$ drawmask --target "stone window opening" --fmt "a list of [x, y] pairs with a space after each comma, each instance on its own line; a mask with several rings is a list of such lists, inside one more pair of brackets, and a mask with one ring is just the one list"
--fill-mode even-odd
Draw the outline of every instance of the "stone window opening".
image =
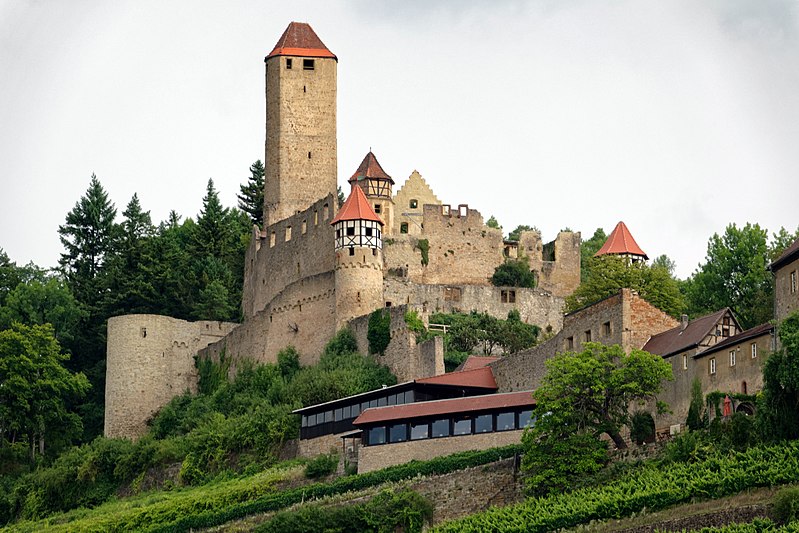
[[372, 255], [375, 256], [377, 255], [377, 250], [376, 248], [372, 248]]
[[688, 366], [688, 358], [687, 354], [683, 354], [682, 358], [682, 362], [683, 370], [687, 370]]
[[316, 210], [314, 210], [314, 225], [318, 225], [318, 211]]
[[290, 241], [292, 236], [292, 228], [291, 226], [287, 226], [285, 232], [285, 241]]
[[400, 233], [403, 234], [407, 234], [409, 231], [409, 227], [408, 223], [401, 223], [400, 228]]
[[716, 373], [716, 359], [712, 357], [709, 361], [709, 374], [711, 375], [715, 375]]
[[146, 327], [141, 327], [140, 332], [142, 338], [146, 338], [147, 336], [147, 331]]
[[375, 204], [374, 206], [374, 210], [376, 214], [380, 214], [381, 212], [381, 204]]
[[329, 207], [327, 203], [323, 205], [323, 220], [327, 220], [329, 218], [328, 213], [328, 211]]
[[510, 289], [508, 290], [501, 290], [501, 303], [516, 303], [516, 294], [514, 289]]
[[414, 199], [411, 199], [409, 202], [409, 206], [411, 209], [415, 209], [418, 208], [418, 200]]
[[610, 336], [612, 332], [611, 325], [610, 321], [606, 321], [608, 322], [603, 323], [603, 334], [606, 336]]
[[457, 287], [444, 287], [444, 301], [457, 302], [461, 301], [462, 292], [461, 288]]
[[276, 234], [274, 230], [272, 230], [270, 236], [270, 248], [275, 246], [276, 240]]
[[385, 303], [385, 307], [390, 308], [388, 307], [392, 307], [392, 302], [390, 301], [386, 301]]
[[315, 68], [315, 60], [313, 59], [303, 59], [303, 70], [314, 70]]
[[303, 89], [303, 93], [306, 93], [306, 87], [304, 84]]
[[753, 359], [757, 358], [757, 344], [753, 342], [751, 345], [750, 352], [751, 350], [751, 358]]
[[293, 63], [292, 58], [287, 58], [286, 61], [286, 68], [287, 70], [291, 70], [292, 69], [292, 65]]
[[747, 382], [742, 380], [741, 389], [742, 394], [747, 394]]
[[584, 333], [584, 342], [591, 342], [592, 338], [592, 334], [591, 330], [586, 330]]
[[573, 336], [571, 336], [566, 339], [565, 340], [565, 349], [568, 350], [573, 350], [574, 348], [574, 340]]
[[308, 154], [308, 158], [310, 161], [311, 157], [311, 153], [309, 150]]
[[349, 256], [354, 256], [355, 254], [354, 248], [353, 247], [349, 247]]
[[730, 362], [730, 366], [732, 367], [736, 365], [736, 350], [732, 350], [729, 352]]
[[790, 292], [793, 294], [797, 292], [797, 271], [795, 270], [790, 273]]
[[303, 220], [301, 226], [301, 232], [302, 234], [306, 234], [307, 230], [307, 221], [305, 220]]

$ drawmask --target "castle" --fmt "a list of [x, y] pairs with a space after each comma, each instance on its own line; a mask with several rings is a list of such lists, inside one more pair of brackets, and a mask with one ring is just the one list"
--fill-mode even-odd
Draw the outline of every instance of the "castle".
[[[404, 323], [405, 310], [416, 309], [424, 319], [428, 313], [479, 310], [504, 318], [511, 309], [518, 310], [522, 320], [554, 333], [562, 329], [564, 300], [580, 283], [580, 233], [560, 232], [554, 241], [544, 244], [538, 231], [523, 231], [517, 241], [505, 241], [500, 230], [486, 226], [481, 214], [466, 204], [444, 205], [416, 170], [399, 190], [370, 150], [350, 178], [351, 193], [340, 208], [337, 195], [337, 59], [308, 24], [292, 22], [265, 59], [266, 106], [264, 228], [254, 227], [245, 258], [242, 324], [185, 321], [153, 315], [127, 315], [110, 318], [108, 325], [105, 436], [135, 438], [145, 433], [147, 420], [174, 396], [197, 387], [194, 357], [218, 358], [223, 353], [234, 363], [241, 358], [274, 363], [278, 352], [291, 344], [300, 352], [302, 364], [313, 364], [330, 338], [342, 327], [351, 327], [364, 354], [368, 316], [375, 309], [390, 308], [392, 340], [381, 359], [401, 381], [443, 374], [443, 348], [440, 337], [418, 345]], [[489, 278], [507, 258], [526, 256], [538, 282], [535, 289], [492, 286]]]

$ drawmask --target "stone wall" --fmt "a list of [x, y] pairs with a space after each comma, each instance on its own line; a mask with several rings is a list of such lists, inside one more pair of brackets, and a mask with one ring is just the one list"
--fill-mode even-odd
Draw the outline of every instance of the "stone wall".
[[[360, 247], [351, 248], [345, 247], [336, 251], [335, 291], [336, 311], [336, 329], [344, 328], [352, 318], [365, 315], [373, 311], [384, 307], [382, 258], [382, 250], [374, 248]], [[354, 255], [350, 255], [350, 250], [354, 251]]]
[[[418, 172], [414, 170], [406, 181], [397, 192], [393, 199], [394, 203], [394, 209], [393, 226], [386, 230], [387, 235], [397, 235], [401, 233], [401, 224], [406, 223], [408, 227], [408, 235], [418, 235], [423, 234], [424, 216], [424, 204], [440, 205], [441, 201], [437, 198], [430, 187]], [[415, 207], [410, 203], [415, 200]]]
[[269, 226], [262, 232], [254, 231], [245, 258], [245, 268], [242, 306], [246, 320], [266, 307], [280, 293], [289, 286], [312, 276], [333, 271], [335, 267], [335, 232], [330, 223], [337, 209], [337, 200], [335, 196], [330, 195], [318, 200], [307, 209]]
[[[431, 339], [421, 344], [417, 344], [415, 334], [408, 329], [404, 317], [409, 308], [408, 306], [398, 306], [384, 309], [390, 315], [391, 323], [390, 328], [391, 340], [384, 354], [374, 356], [378, 362], [388, 367], [397, 378], [399, 383], [416, 379], [444, 373], [443, 352], [443, 339], [439, 338]], [[368, 342], [367, 338], [369, 314], [353, 319], [349, 325], [357, 340], [359, 353], [368, 354]]]
[[371, 446], [360, 446], [358, 458], [358, 473], [364, 473], [394, 465], [406, 463], [413, 460], [426, 460], [463, 451], [478, 450], [520, 443], [523, 430], [448, 437]]
[[[540, 289], [528, 289], [508, 287], [495, 287], [491, 285], [440, 285], [418, 284], [403, 278], [387, 277], [384, 281], [384, 299], [394, 305], [402, 304], [420, 307], [426, 313], [445, 312], [443, 313], [479, 311], [487, 313], [498, 318], [506, 319], [510, 310], [517, 309], [523, 321], [541, 327], [542, 331], [558, 331], [562, 328], [564, 300]], [[507, 291], [513, 291], [513, 302], [508, 302]], [[503, 302], [503, 291], [506, 297]]]
[[[775, 277], [774, 293], [775, 299], [775, 318], [778, 324], [786, 318], [791, 312], [799, 310], [799, 256], [793, 261], [783, 265], [774, 273]], [[792, 272], [796, 278], [797, 290], [792, 292], [791, 279]]]
[[581, 237], [580, 233], [560, 231], [554, 241], [544, 244], [538, 231], [523, 231], [520, 236], [516, 255], [522, 254], [529, 258], [531, 270], [537, 271], [538, 280], [537, 287], [564, 298], [572, 293], [580, 285], [580, 270], [581, 258], [580, 251]]
[[316, 364], [326, 344], [335, 333], [335, 275], [332, 271], [304, 278], [288, 286], [281, 292], [262, 310], [239, 326], [228, 336], [202, 350], [200, 356], [217, 360], [223, 351], [235, 364], [238, 359], [250, 359], [264, 363], [275, 363], [279, 351], [290, 345], [295, 347], [300, 354], [300, 360], [303, 365]]
[[159, 315], [123, 315], [108, 319], [104, 436], [135, 439], [145, 434], [147, 420], [174, 397], [188, 390], [196, 392], [197, 374], [193, 357], [198, 350], [226, 335], [236, 328], [238, 324], [210, 321], [190, 322]]
[[341, 457], [343, 454], [343, 439], [340, 437], [346, 433], [341, 433], [337, 434], [329, 434], [310, 439], [300, 439], [298, 442], [298, 450], [297, 454], [299, 457], [312, 458], [322, 454], [327, 454], [333, 452], [337, 453]]
[[[585, 342], [598, 342], [609, 345], [619, 344], [628, 352], [633, 348], [640, 349], [650, 336], [677, 326], [677, 321], [653, 307], [634, 292], [628, 289], [622, 289], [619, 293], [564, 317], [563, 329], [550, 339], [531, 349], [507, 356], [490, 364], [500, 392], [536, 389], [546, 370], [544, 362], [559, 353], [567, 351], [581, 351]], [[633, 313], [641, 316], [634, 318]]]
[[522, 481], [515, 468], [515, 457], [488, 464], [456, 471], [448, 474], [423, 478], [406, 483], [409, 488], [428, 498], [434, 505], [433, 524], [437, 524], [486, 510], [491, 507], [504, 506], [520, 502], [524, 499]]
[[[337, 108], [337, 63], [336, 59], [314, 58], [314, 70], [303, 69], [303, 58], [277, 56], [266, 61], [266, 83], [265, 187], [264, 208], [265, 226], [269, 226], [306, 209], [319, 198], [329, 195], [336, 196], [337, 182], [337, 130], [336, 126]], [[287, 61], [292, 61], [292, 69], [287, 68]]]

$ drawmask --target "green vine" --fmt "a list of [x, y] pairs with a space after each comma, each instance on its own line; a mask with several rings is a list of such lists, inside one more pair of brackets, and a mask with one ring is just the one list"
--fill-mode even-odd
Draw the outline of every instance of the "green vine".
[[722, 409], [721, 405], [725, 396], [729, 396], [732, 400], [736, 400], [740, 403], [748, 402], [755, 406], [757, 399], [756, 395], [751, 395], [740, 393], [734, 393], [718, 391], [712, 391], [705, 396], [706, 405], [708, 410], [713, 409], [716, 417], [722, 417]]
[[421, 259], [421, 264], [426, 267], [429, 263], [429, 241], [426, 239], [419, 239], [414, 247], [420, 250], [422, 258]]

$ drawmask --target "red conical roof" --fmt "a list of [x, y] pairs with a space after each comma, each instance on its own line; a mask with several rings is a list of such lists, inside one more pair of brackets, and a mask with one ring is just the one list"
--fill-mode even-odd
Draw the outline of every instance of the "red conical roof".
[[332, 221], [331, 225], [341, 221], [352, 220], [368, 220], [378, 222], [383, 225], [383, 221], [376, 215], [364, 193], [360, 187], [353, 186], [349, 196]]
[[291, 22], [280, 38], [272, 51], [267, 55], [265, 59], [277, 56], [288, 56], [332, 58], [337, 60], [336, 56], [327, 48], [308, 23]]
[[348, 180], [350, 183], [368, 178], [389, 180], [394, 185], [394, 180], [384, 171], [373, 153], [369, 151], [356, 171]]
[[602, 247], [594, 256], [597, 257], [608, 254], [613, 255], [630, 255], [643, 257], [643, 259], [648, 259], [647, 255], [637, 244], [624, 222], [620, 221], [616, 226]]

